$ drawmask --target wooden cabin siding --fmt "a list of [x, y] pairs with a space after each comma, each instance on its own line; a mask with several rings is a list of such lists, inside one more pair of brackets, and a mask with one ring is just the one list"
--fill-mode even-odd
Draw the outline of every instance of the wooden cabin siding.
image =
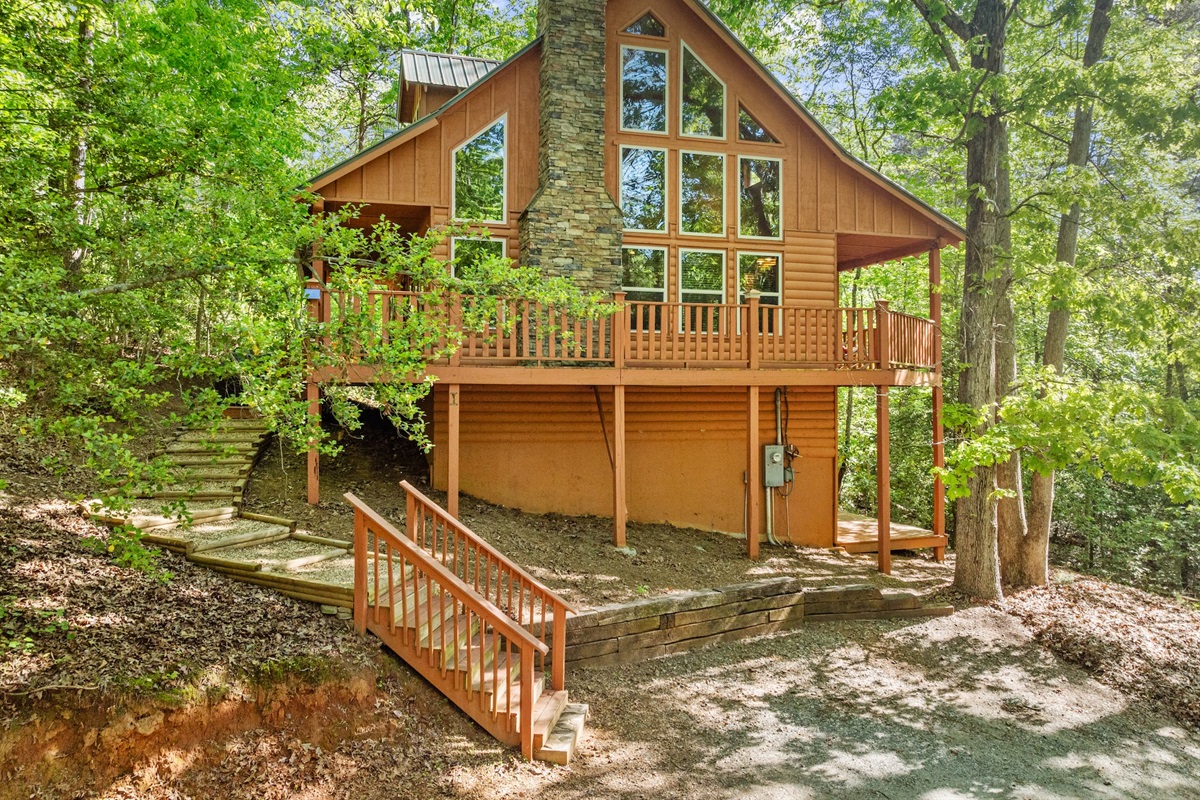
[[[645, 0], [612, 0], [608, 4], [608, 125], [612, 142], [607, 155], [608, 186], [612, 196], [617, 197], [619, 145], [628, 144], [669, 148], [670, 167], [677, 169], [679, 149], [782, 158], [784, 186], [783, 228], [786, 232], [807, 231], [890, 234], [928, 240], [936, 237], [939, 229], [910, 201], [900, 199], [897, 192], [871, 179], [846, 162], [821, 139], [809, 121], [732, 46], [688, 0], [660, 0], [651, 9], [667, 28], [665, 39], [624, 34], [624, 28], [648, 10]], [[619, 129], [620, 45], [666, 49], [669, 53], [668, 134], [630, 133]], [[727, 84], [725, 141], [681, 136], [678, 80], [682, 40]], [[744, 106], [780, 143], [740, 142], [737, 135], [738, 105]], [[712, 237], [679, 236], [676, 218], [672, 219], [666, 239], [673, 245], [712, 241]], [[677, 177], [672, 168], [668, 182], [669, 208], [678, 209]], [[728, 210], [736, 212], [736, 188], [730, 180]], [[731, 221], [728, 240], [736, 240], [736, 219]]]
[[[609, 516], [612, 512], [612, 473], [609, 455], [613, 430], [611, 388], [599, 389], [603, 420], [592, 387], [462, 386], [459, 402], [462, 492], [527, 512]], [[626, 399], [629, 519], [740, 534], [744, 529], [746, 449], [746, 392], [742, 389], [682, 387], [630, 387]], [[836, 513], [833, 489], [837, 451], [836, 389], [822, 388], [789, 389], [789, 439], [802, 453], [794, 463], [797, 487], [787, 509], [777, 508], [776, 523], [781, 532], [790, 517], [792, 537], [799, 545], [832, 546]], [[435, 487], [444, 490], [448, 474], [444, 458], [447, 416], [446, 386], [437, 385], [434, 392], [432, 473]], [[760, 444], [775, 440], [774, 391], [762, 390], [760, 398]]]
[[[475, 87], [470, 93], [436, 119], [438, 124], [397, 145], [385, 149], [359, 167], [314, 190], [328, 201], [429, 207], [432, 227], [450, 222], [453, 150], [505, 114], [508, 120], [507, 220], [505, 225], [489, 226], [495, 237], [507, 239], [509, 256], [517, 256], [517, 220], [537, 189], [539, 50], [535, 47]], [[441, 258], [449, 255], [444, 247]]]

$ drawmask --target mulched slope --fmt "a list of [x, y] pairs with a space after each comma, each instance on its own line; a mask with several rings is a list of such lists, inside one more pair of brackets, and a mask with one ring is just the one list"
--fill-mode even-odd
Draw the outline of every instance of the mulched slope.
[[7, 649], [0, 657], [0, 700], [10, 707], [22, 699], [60, 686], [159, 692], [234, 678], [274, 667], [284, 670], [329, 659], [349, 667], [368, 664], [377, 648], [354, 634], [347, 624], [323, 617], [316, 605], [290, 600], [272, 591], [236, 584], [174, 556], [163, 554], [158, 564], [175, 575], [168, 584], [140, 572], [116, 567], [106, 555], [85, 547], [84, 538], [108, 536], [108, 530], [84, 519], [75, 508], [66, 504], [24, 502], [0, 495], [0, 608], [6, 610], [0, 624], [6, 639], [28, 634], [33, 640], [28, 652]]
[[1081, 577], [1072, 581], [1023, 591], [1008, 597], [1007, 610], [1021, 618], [1041, 642], [1062, 657], [1093, 672], [1097, 678], [1125, 692], [1152, 701], [1189, 726], [1200, 728], [1200, 613], [1177, 602], [1124, 586]]

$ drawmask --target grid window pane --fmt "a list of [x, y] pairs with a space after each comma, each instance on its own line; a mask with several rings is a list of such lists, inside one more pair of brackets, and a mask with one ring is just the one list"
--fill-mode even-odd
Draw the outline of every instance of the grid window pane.
[[750, 237], [779, 238], [781, 231], [781, 192], [780, 161], [773, 159], [757, 159], [744, 157], [739, 160], [739, 235]]
[[503, 258], [505, 254], [504, 240], [468, 238], [454, 238], [453, 243], [453, 253], [452, 274], [465, 279], [469, 279], [473, 277], [477, 266], [487, 257]]
[[725, 88], [719, 79], [685, 46], [682, 50], [682, 132], [687, 135], [724, 138]]
[[667, 132], [667, 53], [659, 51], [636, 48], [622, 48], [622, 127], [627, 130], [654, 132]]
[[685, 152], [681, 155], [681, 226], [684, 233], [721, 234], [725, 226], [724, 215], [725, 162], [723, 155]]
[[632, 230], [666, 231], [666, 154], [664, 150], [626, 147], [622, 148], [620, 197], [625, 227]]
[[454, 182], [455, 218], [462, 220], [503, 222], [504, 209], [505, 145], [505, 121], [501, 120], [480, 134], [454, 153]]

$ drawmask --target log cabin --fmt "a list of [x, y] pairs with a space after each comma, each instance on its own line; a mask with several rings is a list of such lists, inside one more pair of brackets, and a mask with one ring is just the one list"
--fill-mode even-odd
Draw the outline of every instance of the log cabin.
[[[453, 357], [428, 365], [433, 377], [431, 479], [454, 515], [460, 492], [524, 511], [612, 517], [614, 545], [624, 546], [628, 519], [743, 535], [751, 559], [765, 541], [876, 552], [886, 572], [893, 548], [932, 547], [940, 559], [945, 548], [943, 487], [935, 485], [935, 530], [897, 538], [890, 521], [888, 422], [889, 386], [925, 386], [933, 392], [932, 464], [942, 464], [940, 250], [964, 240], [960, 225], [854, 157], [829, 134], [719, 19], [697, 0], [540, 0], [537, 38], [503, 63], [446, 54], [405, 52], [398, 109], [400, 131], [312, 179], [313, 214], [358, 205], [361, 225], [383, 217], [415, 233], [461, 220], [489, 231], [490, 240], [452, 239], [440, 254], [450, 263], [481, 247], [612, 297], [620, 310], [599, 321], [557, 320], [573, 337], [520, 326], [499, 339], [468, 335]], [[869, 533], [851, 541], [838, 521], [838, 387], [875, 387], [877, 415], [878, 509]], [[849, 270], [912, 256], [929, 257], [930, 319], [897, 312], [884, 301], [867, 308], [839, 307], [839, 276]], [[327, 265], [317, 258], [309, 292], [315, 313], [330, 317]], [[309, 501], [319, 500], [319, 466], [315, 451], [309, 455]], [[307, 392], [316, 413], [323, 375], [313, 374]]]

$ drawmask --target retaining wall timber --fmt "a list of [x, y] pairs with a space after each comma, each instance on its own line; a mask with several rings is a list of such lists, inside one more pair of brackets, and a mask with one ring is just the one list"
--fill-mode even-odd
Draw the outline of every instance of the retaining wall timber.
[[944, 616], [954, 612], [949, 605], [923, 605], [920, 596], [908, 591], [881, 590], [871, 585], [859, 585], [807, 588], [795, 578], [776, 578], [713, 589], [680, 593], [586, 611], [567, 620], [566, 660], [568, 668], [632, 662], [673, 654], [722, 642], [768, 634], [818, 622]]

